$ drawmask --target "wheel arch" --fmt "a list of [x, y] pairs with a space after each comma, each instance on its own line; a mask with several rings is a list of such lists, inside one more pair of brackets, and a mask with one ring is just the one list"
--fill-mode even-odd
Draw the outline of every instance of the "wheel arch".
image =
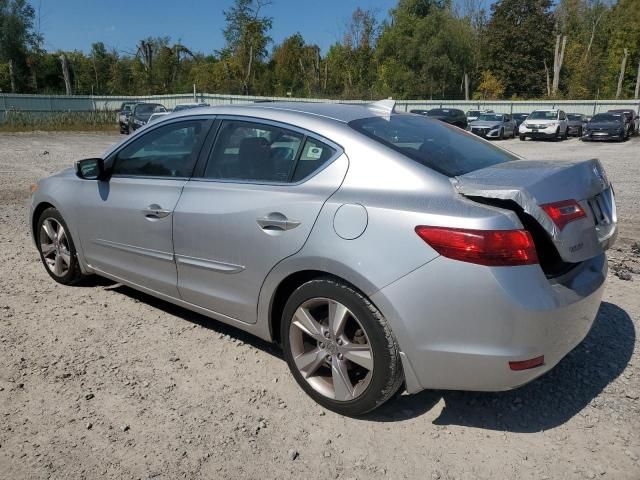
[[298, 287], [311, 280], [324, 277], [329, 278], [344, 283], [358, 292], [370, 300], [368, 295], [360, 288], [352, 282], [342, 276], [320, 269], [305, 269], [292, 272], [280, 280], [277, 285], [273, 290], [268, 308], [268, 326], [271, 339], [276, 343], [280, 344], [280, 329], [284, 308], [287, 301], [291, 295]]
[[43, 211], [44, 211], [48, 208], [57, 208], [56, 206], [47, 201], [41, 201], [33, 210], [31, 221], [31, 231], [34, 242], [37, 241], [37, 223], [39, 218]]

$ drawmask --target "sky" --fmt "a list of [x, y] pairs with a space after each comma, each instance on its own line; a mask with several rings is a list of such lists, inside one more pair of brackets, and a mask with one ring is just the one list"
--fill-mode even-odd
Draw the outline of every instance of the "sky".
[[[39, 18], [40, 32], [45, 36], [45, 50], [81, 50], [88, 53], [92, 43], [102, 41], [109, 49], [114, 48], [122, 53], [134, 54], [139, 40], [151, 36], [170, 36], [173, 42], [180, 42], [195, 52], [210, 54], [224, 46], [222, 31], [224, 24], [223, 11], [233, 4], [232, 0], [30, 0]], [[307, 42], [318, 44], [325, 53], [330, 45], [341, 39], [351, 14], [357, 7], [374, 10], [381, 20], [387, 17], [388, 10], [396, 5], [397, 0], [272, 0], [272, 5], [265, 8], [264, 14], [273, 18], [273, 27], [270, 34], [276, 44], [299, 30]]]

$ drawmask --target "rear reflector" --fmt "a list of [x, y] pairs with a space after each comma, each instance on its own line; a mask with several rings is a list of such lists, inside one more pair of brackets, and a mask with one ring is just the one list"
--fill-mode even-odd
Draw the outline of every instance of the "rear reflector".
[[510, 369], [516, 371], [524, 370], [534, 368], [540, 366], [544, 364], [544, 355], [531, 359], [522, 361], [510, 361], [509, 364]]
[[527, 230], [477, 230], [427, 226], [418, 226], [414, 229], [418, 235], [442, 256], [453, 259], [488, 266], [512, 266], [538, 264], [538, 259], [533, 239]]
[[541, 205], [541, 207], [561, 231], [568, 223], [569, 223], [575, 220], [586, 217], [586, 214], [582, 208], [577, 202], [578, 201], [572, 199], [558, 202]]

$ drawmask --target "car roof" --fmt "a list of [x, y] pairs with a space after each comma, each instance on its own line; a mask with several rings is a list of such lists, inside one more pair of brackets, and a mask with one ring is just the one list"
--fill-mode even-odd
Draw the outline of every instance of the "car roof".
[[309, 102], [262, 102], [239, 105], [221, 105], [197, 108], [197, 112], [193, 110], [178, 111], [175, 116], [202, 115], [211, 115], [222, 114], [261, 117], [282, 117], [284, 113], [311, 119], [345, 123], [364, 118], [379, 116], [388, 116], [392, 114], [402, 114], [406, 113], [394, 111], [395, 101], [391, 100], [384, 100], [376, 102], [356, 104]]

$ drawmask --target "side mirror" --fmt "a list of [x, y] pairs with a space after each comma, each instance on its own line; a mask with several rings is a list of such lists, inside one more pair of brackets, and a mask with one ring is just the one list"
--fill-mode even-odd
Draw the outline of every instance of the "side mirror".
[[87, 180], [107, 180], [108, 177], [105, 171], [104, 162], [103, 158], [89, 158], [76, 161], [75, 166], [76, 174], [79, 178]]

